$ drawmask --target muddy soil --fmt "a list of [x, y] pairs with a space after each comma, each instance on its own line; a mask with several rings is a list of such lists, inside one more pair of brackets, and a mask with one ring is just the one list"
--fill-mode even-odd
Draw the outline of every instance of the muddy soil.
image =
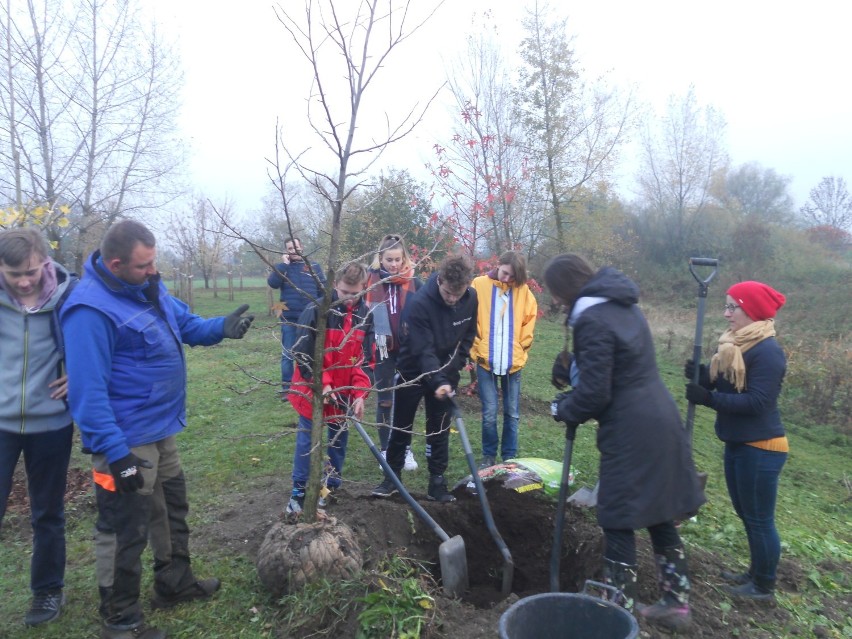
[[[415, 488], [413, 495], [450, 536], [459, 534], [464, 538], [471, 588], [459, 602], [437, 594], [439, 624], [429, 629], [427, 637], [485, 639], [498, 637], [499, 618], [519, 598], [549, 591], [549, 567], [555, 509], [554, 500], [534, 493], [521, 494], [496, 484], [486, 489], [496, 525], [511, 553], [514, 566], [512, 595], [504, 599], [501, 594], [504, 559], [486, 527], [478, 499], [463, 488], [456, 489], [457, 502], [450, 504], [435, 504]], [[349, 525], [358, 537], [367, 570], [375, 567], [388, 554], [404, 555], [430, 566], [436, 580], [440, 582], [438, 548], [441, 540], [422, 523], [398, 495], [384, 501], [370, 497], [369, 486], [346, 483], [325, 513]], [[799, 636], [820, 636], [821, 628], [801, 628], [790, 613], [775, 604], [742, 603], [727, 598], [721, 590], [720, 568], [729, 566], [726, 560], [692, 547], [690, 555], [693, 625], [679, 636], [702, 638], [741, 637], [764, 639]], [[257, 486], [252, 495], [242, 495], [222, 511], [217, 524], [205, 536], [206, 542], [254, 557], [267, 530], [279, 520], [283, 497], [290, 487], [285, 482], [270, 479], [266, 486]], [[603, 535], [594, 520], [594, 511], [569, 506], [566, 515], [559, 588], [565, 592], [579, 592], [587, 579], [598, 579]], [[639, 533], [639, 601], [652, 603], [658, 596], [653, 556], [645, 533]], [[806, 583], [806, 574], [796, 563], [783, 559], [779, 569], [778, 590], [795, 593]], [[842, 619], [851, 602], [825, 598], [824, 615]], [[653, 638], [670, 636], [640, 622], [640, 637]], [[280, 637], [288, 636], [282, 627]]]

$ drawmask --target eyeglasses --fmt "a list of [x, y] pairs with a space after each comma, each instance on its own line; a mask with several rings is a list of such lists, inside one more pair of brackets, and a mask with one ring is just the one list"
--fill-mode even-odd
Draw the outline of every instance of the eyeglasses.
[[738, 305], [730, 303], [726, 303], [724, 306], [724, 311], [727, 312], [733, 313], [734, 312], [741, 307]]

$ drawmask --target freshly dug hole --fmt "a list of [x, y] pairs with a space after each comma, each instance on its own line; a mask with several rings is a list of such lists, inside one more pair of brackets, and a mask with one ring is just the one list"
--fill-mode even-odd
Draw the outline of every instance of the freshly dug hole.
[[333, 518], [310, 524], [305, 523], [291, 524], [281, 522], [274, 525], [268, 532], [259, 550], [256, 564], [261, 583], [276, 597], [294, 592], [310, 582], [323, 578], [334, 580], [350, 578], [362, 568], [362, 553], [354, 534], [348, 526]]

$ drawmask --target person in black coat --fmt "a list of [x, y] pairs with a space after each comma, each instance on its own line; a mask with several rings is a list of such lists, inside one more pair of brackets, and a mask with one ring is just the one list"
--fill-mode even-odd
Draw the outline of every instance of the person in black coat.
[[[393, 406], [392, 423], [386, 461], [398, 478], [403, 467], [406, 449], [410, 444], [414, 418], [421, 399], [425, 401], [426, 423], [426, 454], [429, 473], [428, 499], [446, 503], [456, 500], [448, 490], [444, 474], [448, 464], [448, 443], [452, 412], [450, 402], [445, 401], [454, 394], [460, 379], [460, 371], [466, 364], [477, 329], [477, 295], [470, 285], [473, 274], [472, 262], [466, 256], [455, 255], [444, 258], [438, 269], [405, 305], [400, 321], [400, 350], [397, 362], [397, 375]], [[394, 482], [388, 476], [371, 492], [374, 497], [386, 498], [397, 492]]]
[[[745, 573], [723, 571], [721, 576], [733, 584], [725, 590], [736, 598], [752, 600], [773, 599], [777, 565], [780, 559], [781, 545], [775, 522], [775, 508], [780, 474], [788, 456], [789, 446], [777, 405], [786, 369], [786, 358], [775, 338], [774, 316], [786, 300], [783, 294], [760, 282], [744, 280], [728, 288], [724, 315], [730, 327], [722, 335], [709, 368], [700, 364], [699, 383], [687, 383], [686, 395], [690, 402], [709, 407], [717, 412], [715, 426], [717, 437], [725, 443], [724, 462], [726, 483], [734, 509], [743, 522], [750, 547], [750, 566]], [[684, 372], [691, 379], [695, 371], [693, 361], [688, 361]]]
[[648, 528], [660, 572], [662, 596], [655, 605], [643, 607], [639, 613], [651, 622], [674, 631], [686, 627], [692, 619], [688, 603], [690, 588], [685, 553], [674, 520], [685, 513], [694, 513], [705, 500], [692, 459], [690, 443], [674, 400], [664, 384], [657, 369], [654, 346], [648, 324], [638, 306], [638, 287], [624, 274], [608, 266], [596, 272], [578, 255], [564, 254], [551, 259], [545, 270], [544, 281], [554, 300], [566, 307], [573, 336], [573, 354], [580, 373], [573, 391], [558, 396], [556, 418], [571, 429], [591, 419], [598, 420], [597, 445], [601, 455], [597, 517], [606, 539], [603, 564], [604, 580], [625, 593], [625, 608], [632, 610], [637, 591], [637, 563], [634, 530]]

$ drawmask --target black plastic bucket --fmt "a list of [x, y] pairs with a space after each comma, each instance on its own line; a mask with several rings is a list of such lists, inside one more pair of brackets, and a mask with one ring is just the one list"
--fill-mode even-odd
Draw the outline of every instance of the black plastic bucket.
[[589, 595], [570, 593], [544, 593], [521, 599], [514, 604], [500, 617], [499, 630], [501, 639], [635, 639], [639, 632], [638, 623], [630, 613], [619, 605]]

